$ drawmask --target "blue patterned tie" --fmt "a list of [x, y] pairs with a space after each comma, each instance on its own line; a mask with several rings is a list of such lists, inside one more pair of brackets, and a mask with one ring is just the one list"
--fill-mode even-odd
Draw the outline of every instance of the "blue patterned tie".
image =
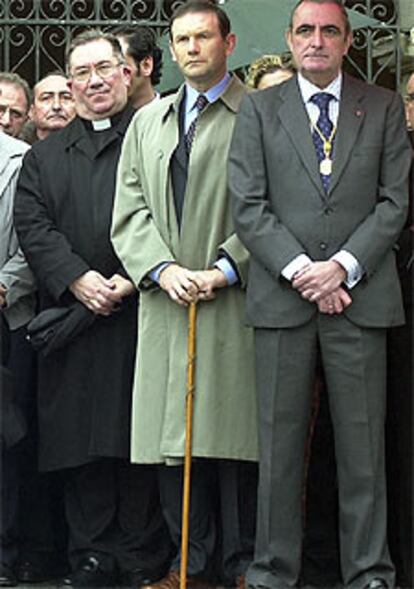
[[[321, 92], [313, 95], [310, 100], [316, 105], [318, 106], [320, 113], [316, 124], [319, 130], [325, 138], [328, 141], [331, 137], [333, 129], [333, 124], [329, 117], [329, 104], [331, 100], [335, 98], [333, 95], [325, 92]], [[320, 164], [326, 157], [324, 150], [324, 143], [321, 137], [317, 131], [313, 128], [312, 136], [317, 155], [318, 161]], [[331, 174], [324, 174], [320, 172], [321, 179], [325, 192], [328, 192]]]
[[196, 101], [197, 115], [190, 125], [187, 132], [185, 136], [185, 142], [187, 153], [190, 153], [193, 141], [195, 136], [198, 118], [199, 114], [202, 112], [209, 102], [205, 95], [199, 94]]

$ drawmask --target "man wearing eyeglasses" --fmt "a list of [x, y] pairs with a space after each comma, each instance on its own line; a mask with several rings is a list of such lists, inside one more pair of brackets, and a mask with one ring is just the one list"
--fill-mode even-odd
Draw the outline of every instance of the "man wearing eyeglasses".
[[24, 164], [17, 191], [15, 213], [17, 230], [22, 247], [38, 281], [41, 309], [73, 305], [92, 321], [77, 337], [46, 357], [41, 356], [39, 366], [39, 392], [40, 468], [47, 471], [62, 470], [65, 481], [65, 501], [69, 532], [69, 555], [72, 571], [62, 582], [67, 586], [104, 586], [121, 583], [137, 585], [153, 581], [163, 575], [163, 565], [170, 550], [157, 498], [155, 473], [147, 466], [131, 466], [129, 462], [130, 413], [131, 391], [136, 335], [136, 293], [110, 243], [109, 230], [115, 184], [115, 172], [124, 135], [134, 111], [126, 102], [131, 76], [129, 67], [124, 63], [121, 48], [116, 37], [99, 31], [88, 31], [75, 38], [68, 49], [67, 62], [70, 89], [73, 95], [78, 116], [64, 129], [35, 144]]

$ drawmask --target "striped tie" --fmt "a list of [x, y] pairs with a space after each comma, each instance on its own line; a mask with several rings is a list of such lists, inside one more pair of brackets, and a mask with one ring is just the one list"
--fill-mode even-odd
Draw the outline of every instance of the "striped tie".
[[202, 112], [209, 102], [205, 95], [199, 94], [196, 101], [197, 116], [191, 123], [185, 136], [185, 142], [187, 153], [190, 153], [193, 141], [195, 136], [197, 123], [199, 114]]

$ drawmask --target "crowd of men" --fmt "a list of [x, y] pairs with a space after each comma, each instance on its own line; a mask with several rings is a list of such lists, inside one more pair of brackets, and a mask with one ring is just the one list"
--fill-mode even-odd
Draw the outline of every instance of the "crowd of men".
[[[30, 88], [17, 74], [0, 73], [0, 291], [2, 407], [1, 442], [0, 587], [56, 579], [61, 587], [141, 586], [147, 589], [177, 589], [180, 585], [182, 503], [189, 305], [197, 304], [197, 345], [187, 577], [187, 586], [198, 589], [221, 585], [249, 588], [287, 589], [307, 582], [303, 569], [306, 487], [316, 394], [322, 377], [326, 410], [330, 409], [338, 486], [339, 583], [351, 589], [394, 589], [397, 563], [400, 584], [410, 576], [411, 459], [401, 461], [386, 492], [389, 448], [410, 457], [412, 223], [409, 210], [409, 175], [414, 153], [405, 128], [414, 128], [414, 73], [407, 85], [406, 111], [399, 94], [358, 81], [342, 71], [343, 60], [353, 42], [349, 20], [340, 0], [300, 0], [293, 10], [286, 38], [295, 66], [262, 92], [250, 92], [226, 64], [237, 43], [226, 13], [212, 0], [190, 0], [173, 11], [170, 24], [170, 50], [185, 80], [177, 92], [161, 99], [154, 88], [161, 78], [162, 55], [149, 28], [140, 26], [107, 32], [88, 30], [73, 38], [66, 52], [66, 71], [52, 71]], [[398, 436], [386, 438], [385, 422], [387, 402]], [[395, 519], [387, 527], [387, 494]], [[391, 376], [386, 375], [388, 327]]]

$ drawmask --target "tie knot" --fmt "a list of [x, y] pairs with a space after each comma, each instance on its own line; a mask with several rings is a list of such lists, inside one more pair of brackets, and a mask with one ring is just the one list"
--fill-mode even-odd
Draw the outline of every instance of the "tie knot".
[[196, 107], [199, 114], [206, 106], [207, 106], [209, 102], [205, 95], [201, 94], [199, 94], [196, 100]]
[[332, 94], [324, 92], [320, 92], [313, 95], [310, 100], [319, 107], [320, 110], [326, 109], [328, 106], [331, 100], [335, 98]]

